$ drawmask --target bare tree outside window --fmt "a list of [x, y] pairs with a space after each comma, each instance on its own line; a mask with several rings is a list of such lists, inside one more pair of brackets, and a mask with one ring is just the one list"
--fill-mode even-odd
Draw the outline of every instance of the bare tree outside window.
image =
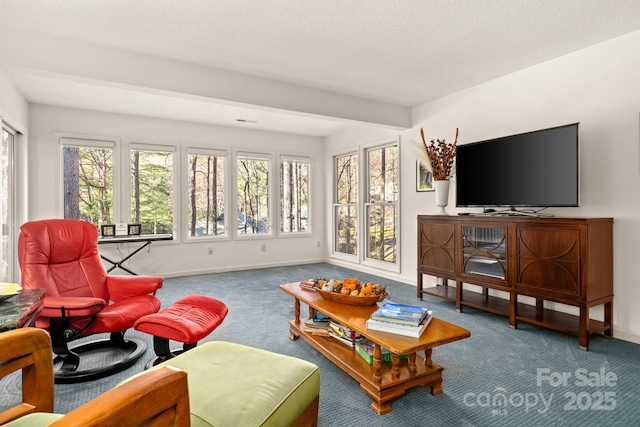
[[357, 255], [357, 250], [358, 238], [357, 234], [358, 214], [357, 206], [358, 200], [358, 154], [349, 154], [335, 158], [335, 184], [336, 182], [335, 195], [334, 210], [336, 229], [335, 228], [334, 248], [335, 252], [353, 255]]
[[237, 159], [237, 226], [239, 234], [266, 234], [270, 233], [269, 180], [269, 159], [258, 155], [250, 156], [243, 156], [239, 155]]
[[368, 174], [368, 195], [369, 199], [365, 206], [367, 216], [366, 233], [367, 250], [366, 255], [369, 259], [395, 263], [397, 258], [397, 244], [396, 240], [397, 226], [398, 182], [398, 152], [397, 145], [367, 150]]
[[189, 153], [188, 158], [188, 165], [189, 199], [187, 224], [189, 237], [225, 235], [224, 203], [225, 167], [225, 157], [213, 155]]
[[73, 146], [62, 146], [63, 166], [63, 182], [64, 218], [89, 221], [98, 227], [103, 224], [113, 223], [113, 149], [108, 148]]
[[283, 160], [281, 163], [280, 174], [281, 192], [281, 219], [280, 230], [284, 233], [309, 232], [309, 172], [310, 162], [303, 160]]

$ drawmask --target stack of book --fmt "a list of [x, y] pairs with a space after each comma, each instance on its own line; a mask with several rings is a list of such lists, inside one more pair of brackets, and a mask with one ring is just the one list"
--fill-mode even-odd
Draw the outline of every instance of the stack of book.
[[393, 333], [410, 337], [419, 338], [426, 329], [432, 318], [432, 312], [426, 308], [389, 302], [382, 305], [371, 315], [366, 324], [367, 329], [372, 330]]
[[330, 318], [322, 313], [316, 310], [312, 318], [307, 319], [304, 323], [304, 331], [310, 333], [314, 335], [329, 336]]
[[302, 289], [310, 290], [312, 291], [316, 291], [315, 283], [312, 281], [300, 281], [299, 283], [299, 287]]
[[360, 334], [353, 330], [341, 324], [331, 320], [329, 324], [329, 335], [347, 346], [354, 347], [355, 343], [363, 338]]
[[[365, 338], [355, 343], [355, 348], [357, 352], [368, 364], [372, 365], [374, 362], [374, 343], [369, 340]], [[387, 348], [381, 347], [381, 363], [391, 362], [392, 358], [392, 354]], [[401, 359], [408, 359], [408, 355], [402, 355], [398, 357]]]

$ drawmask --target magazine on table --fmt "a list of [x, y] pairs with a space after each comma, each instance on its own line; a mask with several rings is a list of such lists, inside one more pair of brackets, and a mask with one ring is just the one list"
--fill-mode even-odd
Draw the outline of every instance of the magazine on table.
[[428, 314], [429, 310], [423, 307], [409, 305], [390, 302], [385, 302], [371, 315], [371, 319], [393, 321], [397, 323], [403, 323], [411, 325], [419, 325]]
[[412, 326], [385, 321], [381, 321], [374, 319], [367, 319], [366, 326], [368, 330], [372, 330], [397, 334], [415, 338], [419, 338], [427, 328], [433, 316], [430, 313], [420, 324]]

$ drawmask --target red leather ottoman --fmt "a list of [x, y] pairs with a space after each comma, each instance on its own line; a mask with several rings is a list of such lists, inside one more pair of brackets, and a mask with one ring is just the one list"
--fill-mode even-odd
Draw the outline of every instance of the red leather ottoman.
[[[221, 301], [204, 295], [187, 295], [170, 306], [159, 312], [141, 317], [134, 325], [134, 329], [150, 334], [154, 336], [154, 349], [157, 357], [147, 363], [147, 367], [154, 366], [163, 361], [167, 360], [196, 346], [198, 341], [206, 337], [221, 324], [228, 312], [228, 307]], [[175, 351], [170, 351], [170, 340], [183, 343], [183, 349]]]

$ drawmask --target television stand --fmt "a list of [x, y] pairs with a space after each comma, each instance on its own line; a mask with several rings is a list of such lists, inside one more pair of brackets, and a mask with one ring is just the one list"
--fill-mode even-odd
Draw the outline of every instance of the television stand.
[[[589, 334], [599, 333], [610, 339], [613, 335], [613, 218], [534, 218], [527, 216], [466, 216], [418, 215], [418, 266], [417, 297], [421, 300], [424, 294], [435, 296], [454, 302], [458, 311], [462, 312], [464, 307], [472, 307], [508, 317], [510, 327], [517, 328], [517, 322], [525, 322], [578, 336], [579, 348], [588, 350]], [[423, 274], [441, 278], [443, 285], [423, 289]], [[574, 314], [554, 310], [546, 302], [574, 306]], [[603, 320], [590, 319], [589, 310], [597, 306], [603, 306]], [[480, 288], [473, 291], [467, 284]]]

